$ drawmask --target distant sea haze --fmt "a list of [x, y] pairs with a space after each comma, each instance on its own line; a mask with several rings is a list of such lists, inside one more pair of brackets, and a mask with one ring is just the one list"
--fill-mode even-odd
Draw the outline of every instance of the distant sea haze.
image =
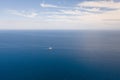
[[69, 30], [71, 31], [65, 30], [49, 30], [30, 30], [32, 31], [26, 30], [17, 30], [19, 31], [13, 30], [3, 30], [5, 31], [0, 31], [0, 80], [120, 80], [120, 31], [107, 31], [83, 30]]

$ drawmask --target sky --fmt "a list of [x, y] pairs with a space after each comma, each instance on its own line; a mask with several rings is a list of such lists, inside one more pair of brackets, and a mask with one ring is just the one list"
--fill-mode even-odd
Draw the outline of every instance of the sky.
[[11, 30], [15, 29], [19, 30], [23, 29], [32, 30], [54, 30], [58, 29], [59, 30], [85, 30], [97, 30], [119, 30], [120, 28], [120, 0], [0, 0], [0, 27], [1, 31], [3, 29]]

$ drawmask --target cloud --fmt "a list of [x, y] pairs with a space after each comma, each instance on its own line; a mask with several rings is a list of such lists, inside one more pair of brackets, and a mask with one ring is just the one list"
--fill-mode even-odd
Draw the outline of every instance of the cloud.
[[[44, 8], [57, 8], [57, 10], [47, 10], [47, 12], [41, 11], [41, 12], [29, 11], [24, 10], [22, 11], [13, 10], [9, 10], [9, 13], [12, 14], [24, 17], [31, 18], [35, 18], [33, 19], [26, 19], [29, 21], [11, 21], [13, 22], [7, 21], [0, 21], [0, 25], [2, 26], [6, 26], [6, 28], [9, 28], [9, 25], [14, 26], [13, 28], [20, 29], [120, 29], [119, 27], [120, 23], [119, 21], [120, 19], [120, 15], [119, 2], [107, 1], [84, 1], [71, 8], [70, 7], [66, 8], [58, 8], [58, 6], [53, 5], [49, 4], [45, 4], [43, 3], [39, 5]], [[116, 10], [105, 10], [107, 11], [102, 10], [103, 7], [106, 8], [110, 9], [109, 8], [113, 9], [114, 8]], [[99, 13], [94, 13], [97, 12]]]
[[83, 10], [91, 12], [101, 12], [100, 8], [82, 8]]
[[41, 3], [40, 6], [44, 8], [57, 8], [58, 6], [50, 4]]
[[23, 11], [12, 10], [8, 10], [9, 13], [12, 14], [24, 17], [31, 18], [35, 18], [38, 14], [36, 12], [30, 11], [31, 12], [27, 11], [23, 10]]
[[85, 1], [77, 4], [76, 7], [77, 5], [76, 9], [81, 9], [79, 10], [85, 11], [91, 13], [98, 13], [98, 14], [107, 12], [112, 11], [119, 10], [120, 8], [120, 2], [116, 2], [112, 0], [99, 0], [97, 1]]
[[102, 8], [109, 8], [116, 9], [120, 9], [120, 2], [114, 2], [113, 0], [109, 0], [107, 1], [85, 1], [83, 2], [78, 4], [79, 7], [89, 7]]
[[61, 14], [68, 15], [74, 15], [79, 16], [91, 14], [91, 13], [79, 10], [75, 9], [77, 10], [60, 10], [61, 12]]
[[75, 15], [80, 15], [81, 13], [81, 11], [77, 10], [60, 10], [62, 14]]
[[120, 22], [118, 21], [104, 21], [107, 20], [111, 19], [114, 20], [120, 20], [120, 10], [114, 10], [116, 11], [111, 11], [99, 14], [95, 14], [81, 15], [83, 16], [79, 15], [68, 15], [70, 16], [63, 14], [65, 15], [59, 15], [59, 14], [57, 15], [53, 13], [55, 15], [48, 15], [46, 19], [43, 15], [43, 19], [39, 20], [39, 18], [37, 21], [36, 17], [34, 20], [28, 19], [26, 21], [22, 20], [10, 21], [12, 20], [4, 21], [0, 21], [0, 26], [5, 26], [0, 28], [3, 29], [68, 29], [66, 30], [73, 29], [71, 30], [76, 29], [90, 29], [88, 30], [93, 29], [108, 29], [106, 30], [113, 29], [111, 30], [116, 29], [120, 29], [119, 24], [120, 26]]

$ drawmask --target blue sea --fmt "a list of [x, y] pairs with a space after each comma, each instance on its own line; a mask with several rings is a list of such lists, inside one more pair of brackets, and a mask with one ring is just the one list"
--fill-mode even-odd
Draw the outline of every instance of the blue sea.
[[[0, 80], [120, 80], [120, 31], [115, 31], [99, 30], [101, 31], [95, 30], [1, 30], [0, 33]], [[50, 46], [53, 49], [49, 49]]]

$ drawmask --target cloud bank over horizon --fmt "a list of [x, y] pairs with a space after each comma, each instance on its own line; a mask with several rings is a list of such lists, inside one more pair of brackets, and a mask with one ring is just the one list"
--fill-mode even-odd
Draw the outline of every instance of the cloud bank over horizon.
[[[0, 29], [40, 29], [62, 29], [69, 30], [77, 29], [77, 30], [81, 29], [86, 29], [91, 30], [95, 29], [101, 30], [99, 29], [106, 30], [116, 30], [120, 29], [119, 24], [120, 26], [120, 1], [114, 0], [91, 0], [87, 1], [83, 0], [69, 0], [63, 1], [65, 0], [57, 1], [52, 1], [46, 0], [42, 1], [38, 0], [29, 0], [32, 2], [26, 1], [24, 4], [22, 0], [18, 3], [14, 1], [18, 1], [16, 0], [12, 0], [15, 2], [9, 4], [9, 1], [6, 1], [6, 2], [2, 0], [3, 4], [0, 9], [1, 13], [0, 14], [1, 19], [0, 20]], [[19, 5], [17, 5], [13, 4], [15, 3]], [[20, 4], [22, 3], [23, 5]]]

